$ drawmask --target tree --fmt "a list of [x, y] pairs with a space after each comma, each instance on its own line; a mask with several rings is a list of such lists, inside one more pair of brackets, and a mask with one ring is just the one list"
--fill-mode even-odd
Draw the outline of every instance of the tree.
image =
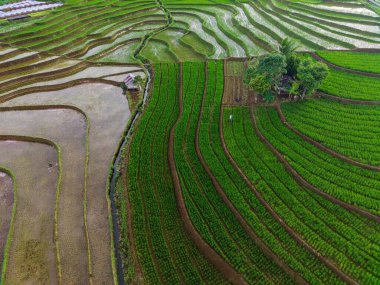
[[262, 74], [257, 74], [259, 75], [254, 76], [249, 83], [249, 86], [258, 93], [261, 94], [271, 90], [271, 84], [267, 76], [266, 76]]
[[267, 55], [260, 59], [258, 63], [256, 71], [258, 74], [262, 74], [267, 76], [269, 81], [272, 82], [272, 86], [276, 86], [279, 82], [283, 75], [285, 74], [286, 70], [286, 59], [284, 55], [277, 53], [273, 53], [268, 55]]
[[289, 99], [290, 99], [292, 95], [296, 95], [299, 91], [300, 85], [299, 81], [293, 81], [291, 87], [289, 91]]
[[328, 67], [323, 63], [317, 62], [313, 62], [310, 58], [306, 58], [301, 60], [299, 65], [297, 69], [297, 75], [302, 93], [301, 98], [304, 98], [305, 95], [309, 95], [313, 93], [315, 89], [317, 89], [328, 75]]
[[299, 47], [298, 42], [292, 39], [286, 38], [284, 38], [279, 47], [279, 52], [285, 56], [286, 60], [286, 70], [287, 70], [286, 74], [294, 78], [296, 75], [297, 71], [297, 67], [300, 61], [298, 56], [294, 53]]
[[271, 101], [274, 97], [274, 92], [277, 92], [279, 83], [282, 77], [286, 71], [286, 61], [285, 56], [278, 53], [272, 53], [258, 59], [252, 64], [248, 68], [245, 74], [244, 82], [253, 90], [263, 96], [266, 101]]
[[140, 75], [136, 75], [133, 81], [133, 82], [135, 85], [139, 85], [141, 86], [144, 81], [142, 77]]
[[279, 47], [279, 52], [285, 56], [288, 59], [298, 48], [299, 47], [298, 42], [293, 39], [288, 38], [284, 38], [281, 43]]

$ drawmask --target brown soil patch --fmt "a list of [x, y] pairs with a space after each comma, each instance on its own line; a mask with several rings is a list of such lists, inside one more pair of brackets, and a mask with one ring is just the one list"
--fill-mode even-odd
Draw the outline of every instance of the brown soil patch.
[[[0, 158], [2, 165], [13, 172], [17, 182], [17, 205], [14, 223], [14, 229], [11, 241], [7, 268], [4, 283], [13, 285], [22, 284], [57, 284], [57, 278], [54, 239], [54, 204], [58, 178], [57, 153], [53, 147], [45, 144], [20, 141], [2, 141], [0, 143]], [[49, 168], [49, 163], [54, 166]]]
[[9, 229], [11, 218], [13, 203], [14, 199], [13, 194], [13, 183], [12, 178], [8, 175], [0, 171], [0, 230], [0, 269], [2, 265], [4, 253], [4, 249]]
[[255, 93], [247, 88], [243, 82], [244, 76], [244, 72], [247, 66], [247, 60], [235, 59], [225, 60], [224, 75], [224, 93], [222, 101], [222, 106], [247, 106], [252, 103], [256, 102], [256, 98]]
[[[87, 221], [89, 240], [89, 245], [91, 254], [92, 276], [93, 284], [113, 284], [113, 279], [111, 253], [111, 241], [106, 187], [108, 178], [109, 167], [113, 159], [114, 153], [118, 146], [120, 138], [127, 124], [130, 115], [128, 103], [120, 88], [104, 84], [82, 84], [74, 87], [65, 89], [58, 91], [34, 93], [27, 96], [21, 96], [5, 103], [4, 106], [21, 105], [25, 106], [36, 105], [44, 105], [61, 104], [74, 106], [86, 113], [90, 122], [89, 137], [89, 152], [87, 188]], [[77, 253], [78, 258], [86, 259], [86, 254]], [[81, 276], [86, 274], [86, 270], [79, 271]], [[84, 282], [77, 282], [73, 284], [87, 284]], [[83, 198], [82, 196], [78, 203], [83, 203]]]

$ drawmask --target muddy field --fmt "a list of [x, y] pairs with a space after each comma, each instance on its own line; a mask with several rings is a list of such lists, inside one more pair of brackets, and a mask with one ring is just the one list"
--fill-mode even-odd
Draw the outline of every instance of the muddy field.
[[9, 230], [11, 220], [12, 208], [14, 199], [13, 192], [14, 191], [13, 186], [13, 180], [9, 175], [4, 172], [0, 172], [0, 218], [1, 216], [0, 223], [0, 269], [2, 266], [2, 264], [7, 237]]
[[16, 205], [16, 210], [15, 215], [12, 221], [14, 229], [9, 233], [8, 242], [10, 242], [7, 271], [4, 279], [5, 284], [53, 284], [57, 283], [56, 258], [54, 239], [54, 202], [57, 189], [58, 173], [58, 158], [57, 153], [54, 147], [41, 143], [35, 143], [23, 141], [5, 140], [0, 140], [0, 159], [3, 166], [12, 171], [17, 182], [17, 193], [14, 200]]
[[255, 100], [255, 96], [253, 92], [249, 90], [243, 81], [244, 79], [244, 71], [247, 64], [247, 60], [236, 60], [232, 59], [226, 61], [225, 69], [224, 73], [225, 77], [224, 94], [222, 104], [225, 106], [241, 106], [247, 105]]
[[[121, 89], [110, 85], [100, 84], [85, 84], [59, 91], [39, 93], [32, 94], [16, 98], [5, 103], [1, 106], [31, 106], [35, 105], [46, 106], [57, 104], [71, 106], [79, 109], [86, 114], [88, 122], [88, 156], [86, 180], [87, 186], [84, 190], [82, 183], [72, 189], [77, 189], [77, 194], [72, 193], [68, 198], [66, 206], [61, 211], [62, 215], [67, 215], [67, 220], [76, 218], [80, 221], [83, 216], [83, 208], [86, 203], [86, 215], [88, 238], [88, 254], [86, 244], [80, 247], [82, 262], [87, 261], [87, 256], [91, 257], [92, 278], [95, 284], [111, 284], [113, 279], [111, 256], [111, 244], [109, 223], [108, 219], [109, 211], [106, 188], [109, 168], [115, 151], [130, 116], [129, 106], [125, 96], [121, 94]], [[88, 269], [83, 264], [75, 270], [75, 275], [68, 275], [62, 271], [66, 278], [72, 276], [84, 278], [88, 278]], [[77, 168], [69, 167], [68, 176], [78, 175], [72, 170]], [[78, 171], [84, 179], [84, 164]], [[80, 148], [85, 148], [85, 141], [81, 140]], [[72, 140], [73, 136], [66, 133], [66, 137]], [[62, 269], [66, 266], [62, 258]], [[77, 214], [73, 207], [82, 212]], [[82, 137], [85, 129], [82, 125]], [[83, 153], [82, 160], [87, 157]], [[74, 256], [74, 260], [78, 260], [78, 257]], [[62, 121], [68, 121], [61, 117]], [[73, 159], [73, 155], [68, 157]], [[81, 238], [86, 236], [81, 234]], [[76, 216], [70, 213], [76, 213]], [[61, 247], [63, 252], [63, 243]]]

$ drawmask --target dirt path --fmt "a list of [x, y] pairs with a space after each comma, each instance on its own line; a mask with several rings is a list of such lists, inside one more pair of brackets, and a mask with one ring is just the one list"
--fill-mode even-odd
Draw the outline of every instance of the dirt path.
[[[179, 94], [180, 111], [177, 119], [170, 132], [168, 151], [169, 164], [175, 190], [177, 205], [179, 211], [186, 230], [199, 249], [214, 266], [220, 270], [232, 284], [243, 285], [248, 284], [243, 279], [241, 275], [237, 272], [217, 253], [205, 242], [192, 223], [186, 208], [178, 174], [176, 168], [174, 156], [174, 133], [177, 126], [183, 113], [183, 100], [182, 65], [180, 71], [180, 76], [181, 80]], [[205, 87], [207, 84], [207, 74], [206, 76]]]
[[340, 97], [328, 94], [323, 92], [319, 90], [314, 95], [314, 97], [319, 97], [326, 98], [330, 100], [345, 104], [353, 104], [372, 105], [380, 105], [380, 101], [372, 100], [368, 100], [352, 99]]
[[256, 132], [260, 139], [275, 155], [284, 166], [287, 171], [288, 171], [297, 182], [297, 183], [303, 187], [305, 187], [333, 203], [339, 205], [348, 210], [359, 214], [367, 218], [379, 223], [380, 221], [380, 217], [355, 206], [342, 201], [326, 193], [308, 182], [300, 175], [294, 170], [290, 164], [282, 155], [263, 135], [258, 128], [255, 116], [251, 108], [251, 116], [252, 124]]

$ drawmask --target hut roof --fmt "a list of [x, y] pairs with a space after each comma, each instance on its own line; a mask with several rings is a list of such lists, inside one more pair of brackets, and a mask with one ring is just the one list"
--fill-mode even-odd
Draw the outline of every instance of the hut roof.
[[135, 76], [132, 74], [128, 74], [124, 80], [124, 82], [127, 88], [130, 89], [138, 89], [138, 86], [134, 84], [134, 82]]

